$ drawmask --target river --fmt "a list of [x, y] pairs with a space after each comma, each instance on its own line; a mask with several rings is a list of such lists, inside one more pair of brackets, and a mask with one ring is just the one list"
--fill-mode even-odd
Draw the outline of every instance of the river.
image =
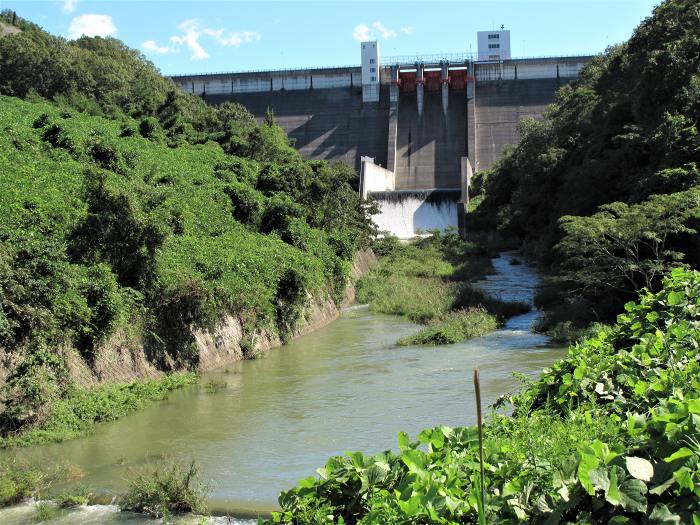
[[[313, 475], [329, 456], [352, 450], [373, 453], [395, 447], [397, 433], [403, 430], [414, 436], [424, 428], [439, 425], [460, 426], [476, 423], [472, 370], [479, 367], [485, 404], [519, 387], [513, 371], [533, 376], [563, 355], [563, 349], [552, 347], [546, 338], [528, 330], [537, 314], [533, 312], [509, 320], [505, 327], [484, 337], [445, 347], [395, 347], [395, 340], [419, 328], [402, 318], [373, 314], [364, 306], [355, 306], [345, 311], [339, 320], [284, 347], [270, 351], [261, 359], [235, 363], [223, 369], [203, 374], [201, 385], [174, 392], [169, 399], [115, 422], [99, 425], [93, 435], [72, 441], [13, 452], [46, 462], [65, 461], [84, 474], [78, 482], [104, 495], [123, 492], [129, 470], [170, 457], [199, 463], [204, 479], [212, 480], [209, 506], [216, 512], [238, 515], [276, 508], [278, 492], [294, 485], [301, 478]], [[517, 263], [513, 254], [505, 253], [493, 260], [496, 273], [476, 284], [484, 290], [505, 299], [531, 302], [539, 277], [534, 267]], [[113, 505], [79, 509], [51, 523], [146, 523], [145, 518], [116, 511]], [[34, 509], [26, 505], [0, 511], [0, 522], [16, 525], [30, 522]], [[212, 380], [226, 385], [212, 394], [203, 386]]]

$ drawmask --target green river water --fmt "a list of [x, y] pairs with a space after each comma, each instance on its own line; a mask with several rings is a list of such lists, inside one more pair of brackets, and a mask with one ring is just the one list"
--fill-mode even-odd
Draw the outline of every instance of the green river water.
[[[250, 512], [274, 509], [279, 492], [294, 485], [298, 479], [312, 475], [330, 456], [352, 450], [372, 453], [396, 447], [396, 435], [401, 429], [414, 436], [424, 428], [439, 425], [457, 426], [475, 424], [475, 403], [471, 378], [473, 368], [480, 367], [483, 395], [486, 405], [519, 386], [512, 372], [534, 375], [563, 355], [563, 349], [553, 348], [546, 338], [528, 330], [537, 312], [511, 319], [503, 329], [464, 343], [442, 347], [395, 347], [395, 340], [419, 328], [401, 318], [374, 314], [365, 306], [353, 306], [339, 320], [284, 347], [270, 351], [264, 358], [234, 364], [203, 375], [201, 385], [211, 380], [223, 381], [227, 387], [210, 394], [200, 385], [173, 393], [169, 399], [115, 422], [100, 425], [93, 435], [64, 443], [9, 452], [45, 462], [67, 461], [85, 474], [79, 482], [106, 496], [122, 492], [129, 469], [168, 457], [199, 462], [204, 478], [211, 481], [210, 506], [215, 512], [244, 516]], [[529, 265], [511, 265], [512, 254], [503, 254], [493, 261], [497, 272], [478, 284], [488, 292], [506, 299], [531, 301], [539, 276]], [[117, 512], [113, 505], [86, 507], [61, 516], [51, 523], [146, 523], [145, 517]], [[34, 510], [31, 503], [0, 511], [0, 522], [15, 525], [31, 522]], [[246, 520], [218, 518], [223, 523], [246, 523]]]

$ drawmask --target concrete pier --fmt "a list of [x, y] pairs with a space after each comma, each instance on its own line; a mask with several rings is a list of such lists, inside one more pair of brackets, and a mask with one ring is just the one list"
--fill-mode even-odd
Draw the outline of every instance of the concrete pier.
[[442, 103], [443, 114], [447, 117], [448, 113], [449, 105], [449, 91], [450, 87], [449, 82], [450, 82], [449, 77], [448, 62], [441, 62], [441, 81]]
[[391, 72], [392, 81], [390, 86], [389, 97], [388, 131], [387, 138], [387, 169], [393, 172], [396, 168], [397, 143], [398, 127], [399, 105], [399, 94], [398, 67], [392, 67]]
[[418, 117], [422, 116], [424, 104], [424, 67], [422, 63], [416, 63], [416, 89], [417, 105]]

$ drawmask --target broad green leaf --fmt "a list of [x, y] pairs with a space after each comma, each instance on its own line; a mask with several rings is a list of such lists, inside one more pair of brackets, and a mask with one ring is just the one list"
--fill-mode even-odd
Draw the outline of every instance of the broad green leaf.
[[681, 459], [688, 457], [693, 456], [693, 451], [685, 447], [682, 447], [671, 455], [663, 459], [667, 462], [672, 462], [676, 460]]
[[607, 501], [613, 505], [617, 506], [621, 504], [621, 496], [618, 485], [618, 468], [613, 467], [610, 472], [610, 481], [609, 488], [605, 495]]
[[647, 459], [631, 456], [627, 456], [625, 459], [627, 469], [631, 476], [637, 479], [648, 482], [653, 477], [654, 469], [652, 464]]
[[622, 516], [614, 516], [608, 521], [608, 525], [624, 525], [633, 523], [629, 518]]
[[589, 472], [589, 479], [594, 488], [601, 491], [606, 492], [610, 489], [610, 481], [607, 468], [603, 467], [599, 467], [594, 469]]
[[668, 295], [667, 300], [668, 304], [673, 306], [678, 304], [683, 300], [684, 296], [681, 292], [673, 291], [671, 291]]
[[647, 487], [641, 480], [635, 479], [628, 479], [622, 483], [619, 490], [621, 503], [622, 507], [626, 510], [634, 512], [640, 512], [645, 513], [647, 510], [647, 500], [645, 495], [647, 492]]
[[589, 495], [595, 495], [595, 488], [589, 477], [589, 472], [599, 466], [599, 460], [594, 455], [583, 453], [577, 470], [579, 481]]
[[402, 452], [401, 459], [406, 465], [410, 472], [420, 475], [424, 475], [427, 462], [427, 456], [421, 450], [411, 449], [407, 449]]
[[398, 445], [400, 450], [402, 451], [408, 448], [409, 448], [410, 440], [408, 434], [402, 431], [398, 433]]
[[647, 523], [650, 525], [675, 525], [681, 523], [681, 517], [671, 512], [664, 504], [658, 503], [654, 507], [649, 516]]
[[420, 512], [421, 503], [421, 499], [419, 495], [414, 495], [407, 501], [397, 500], [396, 502], [399, 507], [406, 516], [409, 517], [417, 516]]

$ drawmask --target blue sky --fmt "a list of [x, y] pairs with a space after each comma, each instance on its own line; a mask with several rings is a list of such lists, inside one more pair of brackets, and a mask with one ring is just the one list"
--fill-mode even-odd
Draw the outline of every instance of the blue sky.
[[445, 2], [367, 1], [343, 2], [330, 0], [309, 2], [285, 1], [219, 1], [45, 0], [0, 0], [0, 9], [12, 9], [54, 34], [72, 38], [84, 33], [115, 36], [130, 46], [139, 49], [166, 74], [359, 64], [359, 38], [378, 39], [382, 56], [465, 52], [476, 51], [476, 31], [494, 29], [502, 24], [511, 31], [512, 57], [598, 53], [608, 45], [624, 41], [643, 18], [649, 15], [659, 0], [637, 0], [457, 1]]

